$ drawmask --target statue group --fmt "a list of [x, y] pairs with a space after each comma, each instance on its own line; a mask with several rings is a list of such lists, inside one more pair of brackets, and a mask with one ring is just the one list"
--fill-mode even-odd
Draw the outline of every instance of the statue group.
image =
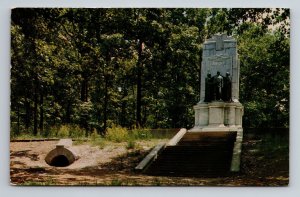
[[205, 102], [217, 101], [221, 101], [230, 102], [232, 101], [232, 93], [231, 95], [232, 89], [231, 81], [232, 83], [231, 77], [229, 72], [227, 72], [225, 77], [221, 75], [219, 71], [218, 70], [217, 75], [216, 74], [213, 78], [209, 72], [205, 80]]

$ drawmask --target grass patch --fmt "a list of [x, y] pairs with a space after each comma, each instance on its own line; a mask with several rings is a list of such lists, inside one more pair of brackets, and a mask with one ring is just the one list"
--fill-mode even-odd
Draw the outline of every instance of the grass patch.
[[62, 125], [59, 129], [57, 133], [57, 137], [61, 138], [65, 138], [69, 136], [70, 131], [70, 127], [67, 125]]
[[127, 143], [127, 144], [126, 148], [129, 149], [134, 149], [136, 146], [136, 142], [132, 139], [130, 138]]
[[39, 135], [39, 134], [35, 136], [31, 134], [25, 133], [21, 133], [20, 135], [16, 136], [11, 136], [11, 140], [25, 140], [29, 139], [27, 140], [34, 139], [40, 139], [44, 138], [43, 136]]
[[115, 142], [123, 142], [128, 140], [129, 139], [128, 130], [125, 128], [119, 126], [113, 125], [112, 126], [112, 127], [107, 129], [107, 131], [105, 137], [108, 140]]
[[97, 146], [101, 149], [102, 149], [106, 146], [108, 142], [103, 138], [98, 138], [95, 140], [87, 140], [81, 143], [75, 144], [77, 145], [84, 144], [88, 144], [92, 146]]
[[132, 141], [130, 142], [131, 144], [133, 140], [149, 140], [154, 138], [154, 136], [152, 134], [150, 129], [138, 128], [136, 128], [132, 130], [127, 130], [127, 128], [122, 127], [114, 125], [112, 125], [112, 127], [107, 129], [107, 131], [105, 137], [107, 140], [115, 142], [129, 142], [130, 139]]
[[68, 138], [79, 139], [85, 137], [85, 130], [79, 127], [80, 126], [72, 125], [62, 125], [57, 129], [56, 127], [52, 127], [49, 132], [50, 136], [55, 136], [61, 138]]
[[14, 140], [32, 139], [51, 138], [68, 138], [77, 139], [84, 138], [85, 136], [85, 129], [80, 128], [79, 126], [66, 124], [65, 125], [57, 126], [45, 127], [43, 132], [39, 131], [37, 135], [33, 135], [33, 133], [31, 132], [20, 132], [17, 136], [11, 127], [11, 139]]
[[115, 179], [111, 181], [111, 186], [121, 186], [122, 185], [122, 181], [117, 179]]
[[102, 136], [98, 134], [97, 130], [95, 129], [91, 132], [89, 136], [85, 137], [85, 130], [75, 125], [65, 124], [67, 125], [55, 126], [47, 128], [45, 126], [45, 133], [47, 133], [47, 137], [39, 134], [35, 136], [31, 134], [22, 134], [15, 136], [11, 138], [12, 140], [37, 139], [54, 138], [58, 139], [63, 138], [69, 138], [73, 139], [73, 145], [79, 145], [88, 144], [92, 146], [96, 146], [102, 149], [109, 144], [118, 143], [123, 143], [126, 149], [130, 150], [139, 148], [139, 142], [144, 143], [146, 141], [153, 142], [154, 146], [156, 142], [160, 140], [152, 134], [150, 129], [137, 128], [130, 130], [121, 126], [113, 125], [106, 130], [106, 135]]
[[285, 136], [275, 135], [267, 134], [263, 136], [262, 139], [259, 149], [263, 152], [267, 153], [271, 153], [281, 151], [287, 151], [288, 153], [289, 147], [289, 139], [287, 135]]
[[97, 146], [101, 148], [101, 149], [105, 147], [106, 143], [106, 140], [99, 135], [95, 129], [94, 130], [91, 135], [90, 138], [90, 144], [93, 146]]
[[81, 145], [89, 143], [87, 142], [90, 141], [89, 138], [77, 138], [79, 139], [75, 139], [73, 142], [73, 145]]
[[129, 132], [129, 136], [134, 139], [139, 140], [149, 140], [154, 138], [154, 136], [152, 134], [150, 129], [145, 129], [138, 128], [134, 129]]

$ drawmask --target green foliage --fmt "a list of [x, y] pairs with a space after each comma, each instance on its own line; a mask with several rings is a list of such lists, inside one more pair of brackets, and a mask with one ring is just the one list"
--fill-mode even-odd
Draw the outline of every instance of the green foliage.
[[117, 179], [113, 179], [111, 182], [111, 186], [121, 186], [122, 185], [122, 181]]
[[106, 143], [104, 138], [102, 138], [97, 132], [95, 128], [90, 136], [90, 141], [92, 145], [97, 146], [101, 148], [105, 148], [104, 147]]
[[45, 127], [44, 136], [47, 137], [57, 137], [59, 131], [62, 125], [60, 126], [47, 126]]
[[150, 129], [135, 128], [137, 129], [133, 129], [129, 131], [129, 135], [131, 139], [143, 140], [147, 140], [153, 138], [153, 136]]
[[136, 147], [136, 143], [132, 138], [128, 138], [130, 139], [128, 140], [126, 148], [129, 149], [134, 149]]
[[17, 135], [12, 135], [10, 136], [10, 140], [22, 140], [35, 139], [44, 138], [43, 136], [37, 135], [33, 135], [30, 133], [25, 134], [27, 133], [21, 133]]
[[119, 126], [113, 124], [109, 129], [108, 127], [105, 137], [105, 139], [115, 142], [122, 142], [126, 141], [129, 143], [135, 142], [133, 141], [135, 140], [148, 140], [153, 138], [154, 137], [152, 134], [150, 129], [136, 128], [131, 130], [127, 130], [126, 128]]
[[90, 136], [90, 140], [92, 141], [96, 141], [99, 137], [100, 139], [100, 136], [95, 129]]
[[271, 155], [276, 154], [280, 154], [284, 152], [287, 153], [289, 152], [289, 136], [287, 135], [276, 135], [268, 134], [264, 136], [260, 146], [261, 151], [267, 153]]
[[66, 137], [75, 138], [81, 138], [85, 136], [85, 131], [76, 125], [75, 126], [71, 125], [61, 125], [58, 131], [56, 127], [52, 127], [50, 134], [52, 136], [58, 137], [61, 138], [68, 138]]
[[81, 127], [87, 129], [85, 130], [89, 130], [90, 129], [90, 125], [92, 117], [92, 112], [93, 108], [92, 107], [92, 103], [90, 102], [81, 102], [78, 107], [74, 115], [74, 121], [80, 125]]
[[129, 131], [125, 128], [118, 126], [114, 125], [113, 124], [111, 128], [107, 128], [106, 134], [105, 137], [106, 139], [114, 142], [122, 142], [127, 141], [129, 137], [128, 132]]
[[249, 23], [247, 29], [245, 29], [243, 34], [238, 38], [239, 44], [239, 52], [241, 61], [240, 98], [245, 107], [244, 125], [248, 127], [288, 127], [289, 120], [289, 38], [286, 38], [284, 35], [277, 31], [272, 34], [264, 34], [261, 26], [250, 24]]
[[36, 135], [35, 136], [30, 133], [23, 133], [23, 132], [16, 136], [12, 136], [12, 138], [13, 138], [17, 137], [18, 139], [25, 138], [23, 139], [29, 138], [27, 139], [36, 138], [42, 138], [46, 137], [59, 138], [69, 138], [76, 139], [83, 138], [85, 135], [85, 130], [76, 125], [62, 125], [58, 127], [57, 126], [47, 127], [45, 129], [45, 133]]
[[[246, 106], [244, 126], [249, 127], [259, 127], [263, 126], [284, 127], [289, 126], [289, 36], [290, 26], [289, 9], [248, 8], [244, 9], [186, 9], [182, 8], [170, 9], [92, 9], [52, 8], [47, 9], [19, 8], [12, 10], [11, 37], [11, 126], [12, 136], [26, 134], [48, 136], [69, 136], [77, 138], [83, 135], [82, 127], [87, 138], [95, 128], [101, 136], [114, 124], [132, 130], [133, 125], [145, 128], [169, 128], [192, 127], [194, 123], [193, 105], [199, 101], [202, 43], [213, 34], [226, 32], [238, 39], [238, 47], [241, 63], [240, 98], [242, 103]], [[73, 125], [69, 129], [60, 125]], [[126, 135], [117, 140], [125, 139]]]
[[70, 128], [66, 125], [62, 125], [59, 129], [57, 135], [59, 138], [65, 138], [69, 136]]
[[69, 137], [74, 138], [72, 139], [76, 138], [75, 139], [79, 138], [83, 138], [85, 135], [85, 131], [83, 129], [76, 125], [73, 126], [72, 125], [69, 131]]

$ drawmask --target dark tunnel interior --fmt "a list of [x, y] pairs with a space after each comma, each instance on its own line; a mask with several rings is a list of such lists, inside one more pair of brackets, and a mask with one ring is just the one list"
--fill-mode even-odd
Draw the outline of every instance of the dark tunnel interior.
[[65, 167], [69, 165], [70, 165], [70, 163], [67, 157], [63, 155], [59, 155], [55, 157], [54, 157], [51, 162], [50, 164], [51, 166], [60, 167]]

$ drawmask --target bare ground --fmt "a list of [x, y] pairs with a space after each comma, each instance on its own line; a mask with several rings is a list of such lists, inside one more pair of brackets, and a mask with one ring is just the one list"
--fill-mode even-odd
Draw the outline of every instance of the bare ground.
[[287, 185], [289, 180], [288, 171], [288, 153], [285, 149], [267, 153], [257, 150], [262, 140], [250, 139], [245, 141], [244, 140], [242, 157], [241, 172], [227, 177], [208, 178], [182, 177], [173, 177], [151, 176], [141, 174], [134, 171], [134, 167], [138, 164], [154, 145], [164, 140], [140, 141], [135, 149], [126, 149], [126, 143], [108, 143], [102, 148], [96, 146], [92, 146], [87, 143], [73, 146], [80, 158], [76, 162], [66, 167], [53, 167], [48, 165], [44, 160], [47, 153], [55, 147], [56, 141], [30, 142], [11, 142], [10, 147], [10, 156], [11, 160], [10, 164], [11, 184], [16, 185], [110, 185], [117, 186], [121, 185], [132, 186], [225, 186], [283, 186]]

